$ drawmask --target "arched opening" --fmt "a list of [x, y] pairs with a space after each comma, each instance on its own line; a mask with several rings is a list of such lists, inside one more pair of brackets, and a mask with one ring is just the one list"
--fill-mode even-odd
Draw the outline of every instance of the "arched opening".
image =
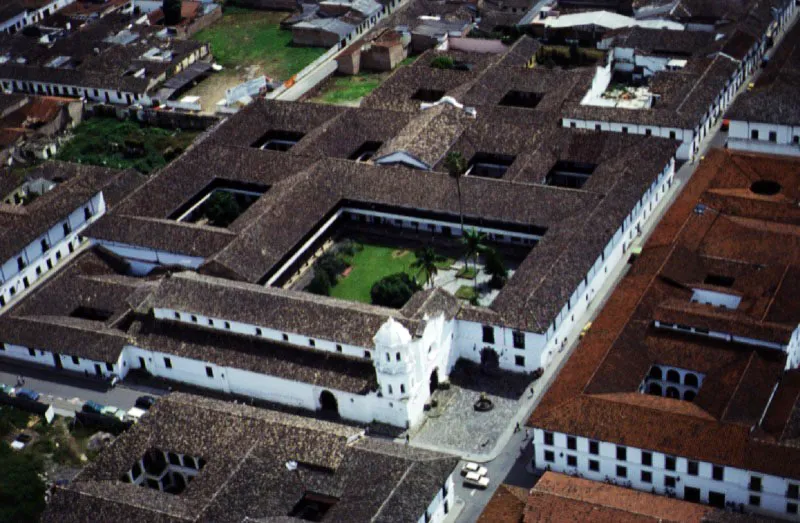
[[438, 368], [437, 368], [432, 371], [430, 376], [429, 385], [429, 390], [431, 394], [437, 389], [438, 389], [439, 385]]
[[331, 392], [327, 390], [323, 390], [320, 395], [319, 399], [322, 412], [330, 415], [337, 416], [339, 415], [338, 409], [338, 405], [337, 401], [335, 397]]
[[660, 380], [662, 379], [662, 372], [660, 368], [661, 367], [654, 366], [650, 369], [649, 373], [649, 377], [653, 379]]
[[661, 385], [657, 383], [651, 383], [648, 390], [649, 394], [658, 396], [662, 396], [663, 393]]
[[750, 188], [751, 192], [756, 194], [769, 196], [774, 195], [779, 193], [781, 189], [781, 185], [777, 182], [772, 180], [757, 180], [752, 184]]
[[684, 394], [684, 398], [682, 398], [686, 401], [693, 401], [693, 400], [696, 396], [695, 392], [691, 390], [687, 390]]
[[489, 347], [485, 347], [480, 351], [481, 364], [481, 368], [486, 374], [496, 372], [499, 368], [499, 356], [495, 350]]
[[698, 385], [698, 379], [696, 375], [692, 373], [687, 373], [684, 378], [684, 384], [688, 386], [697, 387]]
[[673, 383], [680, 383], [681, 381], [679, 372], [673, 369], [669, 369], [671, 370], [668, 370], [666, 376], [666, 380]]
[[669, 398], [676, 399], [680, 399], [680, 395], [678, 389], [675, 387], [668, 387], [666, 390], [666, 396]]

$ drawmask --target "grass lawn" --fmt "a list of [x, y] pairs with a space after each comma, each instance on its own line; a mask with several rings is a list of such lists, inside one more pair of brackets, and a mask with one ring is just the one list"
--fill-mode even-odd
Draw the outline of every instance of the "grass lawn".
[[285, 80], [305, 67], [328, 50], [324, 48], [296, 47], [291, 45], [292, 36], [291, 31], [280, 28], [280, 21], [287, 17], [287, 13], [256, 10], [232, 7], [225, 7], [223, 17], [211, 26], [197, 33], [193, 38], [198, 41], [210, 43], [213, 56], [218, 63], [228, 68], [240, 66], [261, 66], [263, 74], [276, 79]]
[[477, 275], [475, 268], [471, 267], [467, 267], [465, 266], [458, 271], [456, 275], [458, 278], [469, 279], [474, 279]]
[[371, 244], [362, 244], [364, 248], [356, 251], [350, 262], [351, 269], [347, 277], [340, 277], [339, 281], [332, 287], [330, 295], [339, 298], [366, 303], [371, 303], [370, 291], [375, 282], [389, 275], [401, 272], [405, 272], [416, 277], [416, 270], [409, 267], [416, 259], [414, 252], [409, 250], [399, 250], [395, 248]]
[[162, 167], [186, 149], [198, 133], [190, 131], [173, 130], [146, 126], [131, 120], [120, 121], [115, 118], [96, 117], [87, 119], [72, 131], [74, 137], [62, 147], [57, 156], [58, 160], [119, 168], [134, 168], [143, 173], [148, 173]]
[[[392, 72], [376, 73], [365, 72], [357, 75], [343, 76], [337, 76], [330, 79], [328, 84], [322, 89], [321, 93], [312, 100], [314, 102], [332, 104], [345, 104], [357, 101], [368, 95], [390, 76]], [[397, 68], [405, 66], [414, 62], [417, 57], [408, 57], [399, 64]]]
[[457, 290], [455, 294], [456, 297], [463, 300], [469, 301], [478, 296], [473, 286], [468, 285], [464, 285]]

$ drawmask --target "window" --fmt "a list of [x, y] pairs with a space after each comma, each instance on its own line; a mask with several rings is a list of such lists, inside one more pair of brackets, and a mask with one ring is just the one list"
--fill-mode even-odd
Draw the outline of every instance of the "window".
[[171, 369], [172, 367], [171, 359], [167, 357], [164, 357], [164, 361], [165, 367]]
[[308, 342], [310, 347], [315, 347], [315, 340], [313, 339], [309, 339]]
[[29, 348], [28, 351], [30, 356], [35, 356], [35, 349], [31, 348]]
[[751, 476], [750, 479], [749, 486], [749, 490], [757, 492], [760, 492], [762, 489], [762, 478], [757, 476]]
[[675, 457], [670, 456], [666, 456], [665, 459], [665, 468], [668, 470], [675, 471], [676, 469], [676, 461]]
[[628, 127], [622, 127], [622, 132], [623, 134], [627, 134], [628, 132]]
[[287, 342], [289, 341], [289, 337], [288, 334], [283, 333], [282, 336], [283, 341]]
[[517, 366], [521, 366], [524, 367], [525, 365], [525, 360], [524, 356], [520, 356], [519, 355], [515, 356], [515, 363]]
[[693, 476], [697, 476], [698, 474], [699, 465], [697, 461], [688, 461], [687, 466], [687, 470], [688, 474]]
[[512, 332], [513, 347], [519, 349], [525, 349], [525, 340], [524, 333], [517, 331]]
[[90, 220], [92, 216], [92, 212], [89, 207], [85, 207], [87, 208], [84, 208], [84, 217], [86, 221]]
[[567, 445], [568, 449], [573, 450], [577, 450], [577, 441], [575, 436], [567, 436]]
[[197, 323], [198, 321], [197, 316], [195, 315], [191, 315], [191, 320], [193, 323]]
[[336, 344], [336, 351], [338, 352], [342, 352], [343, 350], [342, 345], [338, 344]]
[[549, 432], [545, 432], [544, 435], [544, 441], [545, 445], [550, 445], [550, 446], [554, 445], [554, 437], [553, 433]]
[[795, 135], [794, 137], [793, 135], [793, 141], [792, 139], [794, 145], [800, 144], [800, 135]]
[[712, 469], [712, 478], [717, 481], [723, 481], [724, 479], [724, 467], [720, 466], [714, 465]]
[[786, 497], [792, 499], [796, 499], [800, 498], [800, 486], [797, 484], [792, 484], [790, 483], [787, 488], [787, 492]]
[[206, 373], [207, 377], [213, 378], [213, 371], [212, 367], [208, 366], [206, 366]]
[[759, 138], [759, 131], [757, 130], [752, 130], [751, 133], [751, 139], [754, 140], [758, 140]]
[[576, 122], [570, 122], [570, 128], [577, 128], [577, 126]]
[[645, 135], [647, 136], [651, 136], [652, 134], [652, 130], [650, 129], [646, 129], [645, 131]]
[[589, 441], [589, 450], [590, 454], [597, 455], [599, 454], [599, 443], [596, 441]]
[[482, 339], [484, 343], [495, 343], [494, 336], [494, 328], [491, 326], [482, 326], [482, 335], [483, 333]]
[[405, 392], [405, 388], [404, 384], [401, 384], [400, 386], [400, 390], [401, 394], [404, 394]]
[[393, 394], [393, 389], [391, 384], [389, 384], [387, 390], [389, 395]]
[[80, 362], [79, 357], [75, 356], [72, 356], [72, 363], [76, 365], [79, 365]]
[[627, 457], [626, 447], [622, 446], [617, 446], [616, 449], [616, 459], [622, 461], [626, 461]]
[[18, 257], [17, 260], [18, 270], [22, 271], [25, 268], [26, 264], [23, 258], [22, 257]]
[[567, 458], [567, 465], [571, 467], [577, 467], [577, 457], [574, 455], [568, 455]]
[[768, 137], [769, 141], [772, 142], [776, 142], [777, 140], [777, 133], [773, 131], [770, 131]]
[[649, 471], [643, 471], [645, 470], [641, 471], [640, 478], [642, 482], [647, 483], [652, 483], [652, 473]]
[[42, 252], [44, 253], [45, 252], [50, 248], [46, 239], [42, 239], [40, 243]]
[[676, 478], [673, 476], [665, 476], [664, 481], [665, 487], [670, 488], [675, 488], [676, 484]]
[[214, 320], [210, 318], [208, 320], [208, 325], [213, 327], [214, 325]]
[[599, 461], [597, 460], [589, 460], [589, 469], [592, 471], [598, 472], [599, 470]]
[[756, 507], [760, 506], [761, 501], [761, 497], [757, 495], [750, 495], [749, 498], [748, 504]]
[[798, 504], [796, 503], [787, 503], [786, 508], [786, 512], [790, 514], [797, 514], [798, 512]]
[[648, 466], [652, 466], [652, 453], [648, 451], [642, 451], [642, 465]]
[[228, 331], [231, 327], [230, 322], [226, 321], [225, 320], [224, 325], [225, 329], [228, 329]]
[[371, 355], [370, 355], [369, 351], [364, 351], [364, 358], [369, 359], [371, 359]]
[[677, 136], [675, 131], [670, 131], [669, 136], [669, 138], [675, 140]]
[[601, 131], [602, 129], [600, 124], [595, 124], [595, 131]]
[[544, 454], [544, 460], [551, 463], [555, 461], [554, 456], [554, 452], [552, 451], [545, 451]]
[[114, 368], [112, 363], [106, 363], [106, 367], [107, 371], [112, 372], [113, 372]]
[[701, 494], [700, 489], [694, 487], [684, 486], [684, 500], [686, 501], [699, 503], [701, 499]]
[[627, 468], [623, 466], [618, 465], [616, 468], [616, 473], [617, 477], [624, 478], [628, 477], [627, 476]]
[[174, 311], [174, 318], [180, 320], [181, 318], [180, 313], [176, 311], [175, 313]]
[[396, 361], [401, 361], [401, 356], [400, 352], [397, 352], [395, 356]]

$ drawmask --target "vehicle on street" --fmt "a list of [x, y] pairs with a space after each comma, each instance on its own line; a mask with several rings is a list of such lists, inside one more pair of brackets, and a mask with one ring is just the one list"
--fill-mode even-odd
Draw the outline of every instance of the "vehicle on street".
[[93, 401], [89, 400], [83, 404], [81, 411], [89, 413], [101, 414], [101, 412], [106, 406]]
[[32, 439], [31, 435], [24, 433], [20, 433], [10, 445], [12, 449], [16, 450], [20, 450], [24, 449], [31, 440]]
[[592, 322], [587, 322], [583, 328], [582, 329], [579, 336], [580, 339], [584, 338], [587, 333], [588, 333], [592, 326]]
[[121, 421], [124, 421], [126, 416], [126, 411], [120, 408], [113, 406], [106, 406], [101, 409], [100, 414], [117, 418]]
[[15, 388], [15, 396], [25, 398], [33, 401], [37, 401], [41, 395], [39, 393], [30, 389], [22, 388]]
[[137, 398], [135, 402], [135, 407], [142, 409], [147, 410], [155, 404], [156, 398], [152, 396], [148, 395], [144, 395]]
[[4, 393], [5, 394], [10, 395], [13, 390], [13, 387], [0, 383], [0, 393]]
[[484, 476], [488, 474], [487, 468], [472, 462], [467, 462], [464, 466], [461, 471], [461, 475], [465, 476], [470, 473], [475, 473], [480, 476]]
[[486, 489], [488, 486], [490, 481], [488, 477], [479, 475], [474, 472], [469, 472], [464, 476], [463, 484], [470, 487], [480, 489]]
[[126, 420], [131, 420], [137, 423], [141, 418], [147, 411], [143, 409], [137, 407], [133, 407], [127, 411], [126, 416]]

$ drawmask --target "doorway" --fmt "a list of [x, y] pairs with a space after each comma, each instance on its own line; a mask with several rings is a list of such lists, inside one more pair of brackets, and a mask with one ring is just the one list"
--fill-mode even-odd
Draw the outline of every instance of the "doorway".
[[321, 410], [325, 414], [338, 417], [339, 414], [338, 409], [338, 403], [335, 397], [331, 392], [327, 390], [323, 390], [321, 393], [319, 398]]
[[432, 395], [434, 391], [438, 389], [439, 385], [438, 368], [437, 368], [432, 371], [430, 376], [429, 385], [429, 391]]

